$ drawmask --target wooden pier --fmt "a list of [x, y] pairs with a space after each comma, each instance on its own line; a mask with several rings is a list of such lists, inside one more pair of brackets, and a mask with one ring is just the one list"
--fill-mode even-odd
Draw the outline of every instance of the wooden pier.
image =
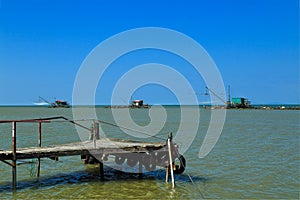
[[[178, 146], [172, 142], [172, 134], [169, 134], [165, 142], [141, 142], [99, 137], [99, 121], [93, 120], [92, 128], [86, 127], [72, 120], [60, 116], [60, 117], [45, 118], [41, 119], [17, 120], [2, 120], [0, 123], [12, 123], [12, 131], [11, 150], [0, 150], [0, 161], [12, 167], [12, 186], [15, 191], [17, 188], [17, 160], [22, 159], [29, 159], [38, 158], [38, 163], [37, 176], [40, 176], [40, 169], [41, 167], [40, 158], [53, 158], [58, 159], [58, 157], [80, 155], [86, 164], [93, 160], [93, 163], [98, 163], [99, 165], [101, 179], [104, 180], [104, 175], [103, 164], [107, 159], [108, 156], [114, 156], [116, 164], [122, 164], [126, 161], [127, 165], [131, 167], [138, 165], [139, 173], [142, 173], [142, 166], [148, 171], [154, 171], [157, 166], [164, 167], [166, 168], [166, 183], [169, 179], [169, 173], [171, 173], [172, 182], [172, 186], [175, 187], [174, 174], [178, 174], [183, 172], [185, 167], [185, 159], [178, 152]], [[47, 146], [42, 146], [42, 123], [49, 123], [53, 120], [57, 120], [58, 119], [63, 120], [74, 124], [90, 131], [91, 136], [91, 140], [73, 143]], [[17, 148], [17, 123], [38, 123], [38, 136], [37, 147]], [[178, 166], [174, 164], [174, 159], [179, 159], [180, 163]]]
[[[161, 151], [165, 151], [166, 143], [151, 143], [130, 141], [105, 138], [93, 141], [89, 140], [88, 141], [51, 146], [37, 147], [20, 148], [16, 149], [16, 159], [31, 159], [35, 158], [56, 157], [68, 156], [97, 154], [100, 155], [112, 155], [116, 154], [139, 153], [145, 153], [154, 151], [158, 150]], [[14, 152], [10, 150], [0, 150], [0, 160], [13, 160], [14, 156]]]

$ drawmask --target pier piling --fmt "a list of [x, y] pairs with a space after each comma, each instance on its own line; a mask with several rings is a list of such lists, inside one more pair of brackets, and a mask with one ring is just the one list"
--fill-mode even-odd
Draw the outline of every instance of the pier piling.
[[100, 161], [99, 164], [99, 168], [100, 178], [103, 182], [104, 178], [104, 168], [103, 161]]
[[16, 121], [13, 121], [12, 124], [12, 186], [14, 191], [16, 190], [17, 186], [17, 171], [16, 160], [17, 162], [16, 153]]
[[[41, 139], [42, 135], [41, 137], [42, 133], [42, 123], [43, 122], [39, 121], [38, 126], [38, 146], [41, 147], [41, 143], [42, 137]], [[39, 178], [40, 174], [41, 161], [39, 156], [38, 160], [38, 164], [37, 175]]]

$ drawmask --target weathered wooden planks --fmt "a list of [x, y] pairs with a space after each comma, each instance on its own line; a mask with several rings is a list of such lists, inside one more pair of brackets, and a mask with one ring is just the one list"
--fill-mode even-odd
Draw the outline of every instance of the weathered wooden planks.
[[[100, 140], [79, 142], [60, 145], [39, 147], [18, 148], [16, 151], [16, 159], [27, 159], [47, 157], [56, 156], [70, 156], [77, 155], [100, 154], [108, 154], [131, 153], [144, 153], [166, 148], [166, 143], [155, 143], [139, 142], [105, 138]], [[0, 160], [13, 160], [13, 151], [0, 150]]]

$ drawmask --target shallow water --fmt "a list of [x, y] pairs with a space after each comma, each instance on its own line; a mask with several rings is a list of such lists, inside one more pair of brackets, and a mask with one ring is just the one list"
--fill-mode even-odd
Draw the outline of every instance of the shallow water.
[[[98, 175], [99, 169], [97, 165], [84, 165], [79, 156], [67, 157], [61, 157], [58, 162], [46, 158], [42, 159], [40, 179], [30, 175], [36, 167], [36, 163], [18, 165], [17, 171], [18, 179], [18, 189], [16, 193], [11, 192], [11, 168], [4, 163], [0, 163], [0, 198], [10, 199], [15, 198], [28, 198], [32, 199], [51, 198], [86, 198], [125, 199], [129, 198], [140, 199], [193, 199], [210, 198], [235, 199], [239, 198], [274, 199], [299, 199], [300, 185], [300, 161], [299, 157], [300, 137], [300, 111], [286, 110], [227, 110], [226, 122], [220, 138], [213, 150], [203, 159], [198, 158], [199, 149], [208, 126], [210, 117], [210, 110], [200, 109], [201, 118], [197, 135], [188, 151], [184, 155], [187, 161], [187, 167], [184, 173], [176, 176], [176, 188], [172, 189], [170, 184], [165, 184], [165, 172], [162, 168], [153, 172], [145, 172], [141, 178], [136, 173], [124, 172], [105, 166], [105, 181], [101, 181]], [[0, 107], [0, 119], [24, 119], [57, 116], [63, 116], [72, 119], [72, 109], [53, 109], [41, 107]], [[43, 145], [74, 142], [80, 139], [73, 125], [68, 123], [54, 122], [47, 124], [43, 124]], [[17, 125], [18, 147], [31, 146], [37, 146], [37, 124], [26, 124]], [[180, 120], [180, 107], [174, 106], [165, 107], [168, 117], [165, 126], [157, 136], [166, 138], [169, 131], [176, 133]], [[9, 149], [11, 144], [11, 124], [0, 124], [0, 149]], [[136, 123], [142, 125], [147, 125], [150, 121], [147, 109], [132, 109], [131, 114]], [[133, 139], [118, 128], [107, 125], [102, 125], [102, 129], [108, 137], [112, 137], [128, 139]], [[104, 121], [113, 122], [110, 108], [97, 107], [97, 114], [99, 119]], [[114, 159], [110, 157], [108, 163], [116, 168], [126, 168], [126, 164], [121, 166], [109, 161]], [[158, 141], [154, 138], [144, 138], [149, 141]], [[132, 168], [130, 172], [137, 172], [137, 168]]]

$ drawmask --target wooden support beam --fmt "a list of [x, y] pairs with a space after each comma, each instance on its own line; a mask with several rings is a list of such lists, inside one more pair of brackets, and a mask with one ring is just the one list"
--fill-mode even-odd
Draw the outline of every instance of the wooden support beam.
[[0, 159], [0, 161], [1, 161], [6, 164], [10, 166], [12, 166], [12, 164], [4, 160]]
[[[38, 126], [38, 136], [39, 134], [38, 139], [38, 146], [41, 147], [42, 135], [41, 137], [42, 133], [42, 123], [43, 122], [39, 121]], [[38, 159], [38, 164], [37, 175], [39, 178], [40, 174], [41, 160], [39, 156]]]
[[14, 191], [16, 190], [17, 186], [17, 169], [16, 160], [17, 162], [16, 153], [16, 130], [17, 132], [16, 127], [16, 123], [14, 120], [12, 123], [12, 156], [13, 154], [12, 159], [12, 186]]
[[95, 121], [94, 121], [94, 136], [95, 140], [99, 140], [100, 139], [99, 128], [99, 122]]
[[166, 168], [166, 183], [168, 183], [169, 179], [169, 165], [167, 165]]
[[104, 179], [104, 168], [103, 161], [101, 162], [100, 160], [99, 164], [100, 176], [100, 177], [103, 182]]

